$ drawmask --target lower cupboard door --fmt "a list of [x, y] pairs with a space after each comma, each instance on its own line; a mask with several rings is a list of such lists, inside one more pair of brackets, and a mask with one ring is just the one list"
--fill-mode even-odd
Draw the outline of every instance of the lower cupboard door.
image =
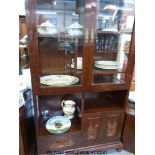
[[84, 132], [85, 140], [88, 142], [97, 142], [99, 138], [100, 132], [101, 123], [102, 119], [101, 116], [88, 116], [84, 118], [83, 124], [84, 130], [83, 128]]
[[124, 112], [110, 112], [112, 113], [108, 112], [110, 113], [106, 113], [104, 119], [104, 124], [102, 124], [103, 127], [102, 132], [102, 136], [101, 136], [104, 140], [105, 142], [109, 142], [117, 140], [120, 140], [122, 132], [124, 119]]

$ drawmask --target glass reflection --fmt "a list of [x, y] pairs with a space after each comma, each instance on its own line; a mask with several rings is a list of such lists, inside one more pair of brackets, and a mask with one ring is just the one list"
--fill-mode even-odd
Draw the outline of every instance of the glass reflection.
[[115, 83], [124, 82], [127, 69], [128, 58], [130, 47], [132, 31], [133, 31], [134, 17], [134, 0], [97, 0], [96, 26], [96, 47], [94, 53], [94, 64], [93, 81], [95, 84], [104, 83]]
[[41, 77], [48, 75], [55, 75], [59, 78], [57, 75], [66, 75], [75, 76], [79, 79], [77, 85], [81, 84], [82, 64], [79, 60], [83, 55], [83, 46], [84, 24], [84, 4], [83, 6], [84, 1], [82, 0], [76, 1], [78, 0], [37, 0], [37, 6], [36, 10], [37, 20], [37, 25], [39, 50], [40, 62], [41, 70], [40, 68]]

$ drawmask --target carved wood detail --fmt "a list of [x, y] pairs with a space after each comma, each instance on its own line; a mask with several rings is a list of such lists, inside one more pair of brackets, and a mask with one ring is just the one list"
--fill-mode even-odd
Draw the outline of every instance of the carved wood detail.
[[69, 139], [65, 139], [64, 137], [60, 137], [56, 139], [54, 143], [50, 145], [51, 150], [52, 149], [57, 148], [69, 147], [74, 145], [75, 143], [71, 140]]
[[89, 119], [87, 120], [88, 122], [87, 134], [86, 139], [89, 140], [93, 140], [98, 138], [98, 136], [100, 129], [100, 118], [98, 117], [94, 119]]
[[107, 137], [114, 136], [116, 135], [118, 123], [117, 122], [115, 119], [110, 119], [112, 120], [108, 120], [107, 124], [106, 135]]
[[105, 137], [117, 137], [118, 135], [120, 125], [121, 126], [122, 126], [120, 121], [121, 115], [120, 113], [112, 113], [114, 114], [107, 115], [106, 120], [105, 127], [106, 125], [105, 132]]
[[88, 140], [92, 139], [96, 139], [97, 138], [97, 134], [98, 132], [97, 131], [99, 130], [99, 126], [97, 124], [93, 127], [92, 123], [91, 121], [89, 128], [88, 126], [88, 131], [87, 138]]

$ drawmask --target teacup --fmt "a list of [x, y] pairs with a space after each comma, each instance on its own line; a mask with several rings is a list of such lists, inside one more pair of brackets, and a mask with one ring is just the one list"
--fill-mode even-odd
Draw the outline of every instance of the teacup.
[[[82, 69], [82, 57], [77, 57], [77, 69]], [[73, 57], [72, 61], [72, 65], [74, 69], [75, 63], [75, 59]]]

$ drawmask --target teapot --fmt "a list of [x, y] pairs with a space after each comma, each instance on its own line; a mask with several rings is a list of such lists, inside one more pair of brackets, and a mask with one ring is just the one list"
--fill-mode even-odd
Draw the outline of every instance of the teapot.
[[75, 106], [76, 103], [74, 101], [70, 100], [65, 100], [67, 101], [63, 100], [61, 104], [62, 108], [63, 108], [64, 116], [65, 116], [70, 119], [74, 118]]

